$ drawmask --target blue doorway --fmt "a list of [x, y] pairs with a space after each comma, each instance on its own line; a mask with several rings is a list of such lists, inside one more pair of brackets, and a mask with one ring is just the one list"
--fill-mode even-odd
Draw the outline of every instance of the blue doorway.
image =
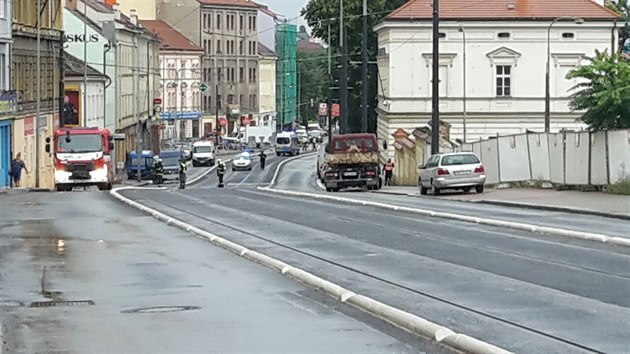
[[9, 170], [10, 166], [11, 158], [11, 121], [6, 120], [4, 121], [0, 121], [0, 188], [5, 188], [10, 186]]

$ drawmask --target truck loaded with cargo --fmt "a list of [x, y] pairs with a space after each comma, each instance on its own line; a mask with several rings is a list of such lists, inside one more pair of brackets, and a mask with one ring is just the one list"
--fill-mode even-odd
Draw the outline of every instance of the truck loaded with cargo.
[[338, 192], [341, 188], [355, 187], [359, 187], [370, 190], [380, 189], [382, 185], [379, 161], [379, 146], [377, 138], [374, 134], [345, 134], [332, 136], [330, 141], [325, 147], [325, 153], [318, 158], [318, 176], [328, 191]]

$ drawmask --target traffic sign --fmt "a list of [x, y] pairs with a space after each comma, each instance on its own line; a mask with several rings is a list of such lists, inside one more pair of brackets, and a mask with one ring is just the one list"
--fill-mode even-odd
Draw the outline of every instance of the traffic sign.
[[319, 108], [318, 112], [320, 116], [326, 116], [328, 108], [327, 103], [319, 103]]
[[208, 91], [209, 88], [207, 84], [202, 82], [198, 87], [201, 93], [204, 94]]
[[332, 106], [332, 116], [335, 117], [339, 117], [340, 115], [340, 104], [337, 103], [333, 103]]

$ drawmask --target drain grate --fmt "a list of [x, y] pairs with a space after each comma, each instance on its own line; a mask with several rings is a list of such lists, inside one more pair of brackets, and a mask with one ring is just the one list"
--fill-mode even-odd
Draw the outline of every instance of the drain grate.
[[72, 301], [42, 301], [32, 302], [29, 307], [34, 308], [54, 307], [67, 306], [75, 306], [96, 305], [92, 300], [74, 300]]
[[195, 306], [153, 306], [155, 307], [138, 308], [134, 309], [130, 309], [121, 311], [123, 313], [156, 313], [177, 312], [195, 310], [201, 309], [201, 307]]

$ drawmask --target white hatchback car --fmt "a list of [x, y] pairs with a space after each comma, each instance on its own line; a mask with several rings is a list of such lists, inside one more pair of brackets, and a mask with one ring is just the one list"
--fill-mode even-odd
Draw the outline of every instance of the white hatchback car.
[[424, 166], [419, 166], [418, 170], [420, 193], [426, 196], [428, 189], [432, 190], [433, 195], [439, 195], [441, 190], [448, 189], [470, 191], [474, 187], [477, 193], [483, 193], [486, 178], [485, 174], [485, 170], [480, 160], [477, 155], [471, 152], [460, 152], [458, 153], [446, 153], [433, 155], [429, 158]]
[[233, 171], [242, 170], [252, 170], [252, 164], [251, 155], [246, 152], [241, 153], [236, 159], [233, 160], [232, 165], [232, 169]]

